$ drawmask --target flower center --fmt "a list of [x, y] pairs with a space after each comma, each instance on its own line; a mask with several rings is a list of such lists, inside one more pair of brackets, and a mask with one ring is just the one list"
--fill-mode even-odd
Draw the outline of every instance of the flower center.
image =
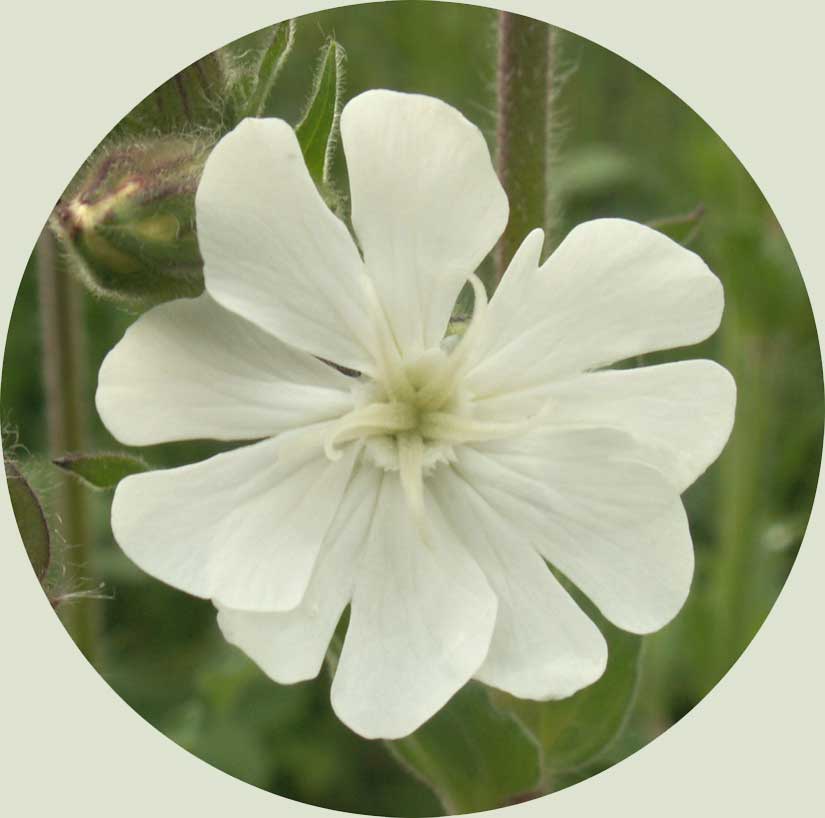
[[324, 451], [331, 461], [341, 456], [340, 446], [353, 441], [363, 441], [365, 458], [378, 468], [398, 472], [409, 506], [424, 533], [426, 529], [423, 499], [423, 480], [438, 464], [452, 462], [456, 445], [506, 437], [524, 430], [525, 423], [496, 422], [474, 418], [472, 398], [465, 384], [467, 354], [479, 332], [480, 319], [487, 306], [486, 294], [480, 280], [474, 275], [469, 278], [475, 292], [475, 307], [472, 321], [457, 345], [449, 352], [443, 348], [431, 348], [411, 359], [405, 359], [395, 344], [379, 304], [375, 304], [379, 347], [381, 354], [379, 374], [374, 380], [362, 375], [353, 385], [355, 408], [335, 423], [324, 438]]
[[450, 372], [454, 364], [442, 349], [431, 349], [410, 363], [401, 363], [398, 369], [380, 380], [362, 379], [354, 384], [355, 409], [339, 421], [325, 439], [325, 451], [331, 459], [337, 458], [340, 445], [355, 440], [364, 440], [366, 454], [374, 464], [386, 470], [401, 470], [403, 458], [407, 449], [420, 452], [421, 470], [428, 471], [438, 462], [448, 462], [452, 457], [451, 446], [462, 437], [455, 437], [460, 424], [470, 421], [469, 401], [461, 385], [460, 373]]

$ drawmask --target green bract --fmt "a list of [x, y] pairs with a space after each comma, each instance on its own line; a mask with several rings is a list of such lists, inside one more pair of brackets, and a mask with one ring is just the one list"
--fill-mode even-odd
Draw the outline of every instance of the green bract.
[[51, 558], [51, 539], [50, 530], [39, 498], [16, 464], [6, 460], [5, 467], [7, 485], [16, 522], [29, 558], [38, 580], [44, 580]]

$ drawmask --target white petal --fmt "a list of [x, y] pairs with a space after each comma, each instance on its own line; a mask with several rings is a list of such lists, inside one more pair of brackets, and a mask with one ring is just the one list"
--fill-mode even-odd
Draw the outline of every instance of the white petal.
[[633, 459], [636, 449], [626, 435], [611, 430], [589, 429], [533, 433], [515, 439], [461, 449], [455, 469], [507, 518], [516, 521], [538, 551], [586, 593], [610, 621], [626, 630], [641, 634], [657, 630], [673, 618], [687, 598], [693, 571], [693, 550], [686, 516], [677, 492], [660, 472]]
[[573, 230], [541, 268], [537, 268], [540, 232], [529, 235], [517, 254], [490, 303], [482, 339], [474, 351], [470, 383], [478, 396], [530, 389], [554, 379], [601, 367], [639, 354], [696, 343], [715, 331], [721, 318], [724, 298], [721, 284], [698, 256], [657, 231], [633, 222], [616, 219], [601, 219], [581, 224]]
[[459, 532], [451, 531], [430, 502], [427, 507], [432, 528], [430, 542], [423, 542], [409, 513], [397, 474], [385, 473], [373, 525], [356, 582], [348, 631], [331, 691], [334, 712], [352, 729], [366, 738], [399, 738], [412, 732], [435, 713], [478, 670], [487, 652], [495, 621], [496, 599], [478, 566], [458, 540]]
[[285, 685], [316, 677], [320, 670], [331, 638], [342, 613], [350, 599], [359, 556], [375, 510], [381, 473], [376, 468], [358, 468], [348, 487], [338, 512], [326, 536], [305, 596], [298, 607], [286, 612], [249, 612], [220, 608], [218, 615], [218, 623], [226, 639], [243, 650], [274, 680]]
[[208, 159], [195, 197], [199, 245], [203, 256], [206, 288], [217, 301], [290, 344], [318, 356], [361, 371], [372, 371], [371, 334], [373, 330], [363, 280], [363, 263], [345, 225], [327, 208], [307, 171], [297, 139], [289, 125], [278, 119], [245, 119], [216, 145]]
[[607, 427], [628, 433], [637, 443], [636, 457], [662, 471], [681, 493], [694, 482], [719, 455], [728, 439], [733, 425], [736, 401], [736, 385], [729, 372], [714, 362], [706, 360], [693, 360], [634, 369], [608, 370], [578, 375], [522, 393], [506, 393], [480, 401], [477, 405], [480, 412], [496, 419], [522, 416], [546, 406], [548, 420], [561, 425]]
[[349, 379], [311, 356], [287, 346], [204, 295], [195, 299], [183, 299], [162, 304], [142, 315], [106, 357], [100, 369], [96, 399], [98, 412], [110, 432], [123, 443], [135, 446], [190, 439], [242, 440], [269, 437], [287, 429], [337, 417], [352, 408]]
[[341, 115], [341, 134], [348, 170], [352, 202], [352, 220], [362, 248], [368, 271], [373, 280], [399, 347], [410, 354], [439, 344], [443, 338], [458, 292], [501, 235], [508, 217], [507, 199], [493, 169], [487, 145], [479, 129], [448, 104], [430, 97], [371, 89], [347, 103]]
[[696, 480], [719, 455], [728, 439], [733, 425], [736, 401], [736, 385], [728, 370], [711, 361], [693, 360], [628, 370], [611, 370], [586, 374], [552, 387], [548, 393], [553, 403], [553, 419], [563, 422], [611, 427], [628, 433], [640, 444], [639, 456], [668, 476], [680, 492]]
[[315, 453], [279, 459], [279, 447], [297, 433], [289, 433], [226, 453], [196, 464], [132, 476], [119, 483], [112, 506], [112, 529], [119, 546], [139, 567], [162, 581], [200, 597], [211, 598], [224, 607], [246, 610], [287, 610], [296, 606], [304, 596], [322, 540], [335, 514], [352, 471], [357, 448], [353, 445], [339, 461], [333, 463]]
[[490, 650], [476, 677], [484, 683], [504, 690], [518, 697], [542, 700], [564, 698], [597, 680], [606, 668], [607, 645], [600, 631], [576, 604], [552, 574], [547, 565], [523, 536], [516, 521], [505, 518], [470, 485], [446, 467], [435, 478], [434, 494], [442, 500], [445, 512], [456, 520], [454, 525], [467, 531], [466, 540], [498, 598], [498, 613]]

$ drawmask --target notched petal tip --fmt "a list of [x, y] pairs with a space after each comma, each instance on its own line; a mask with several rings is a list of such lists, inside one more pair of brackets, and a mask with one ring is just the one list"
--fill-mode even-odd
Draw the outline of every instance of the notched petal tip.
[[214, 192], [211, 183], [214, 176], [223, 175], [224, 167], [228, 164], [231, 171], [237, 155], [243, 156], [250, 146], [259, 147], [261, 143], [270, 141], [274, 135], [277, 140], [276, 145], [284, 140], [298, 144], [291, 125], [279, 118], [261, 118], [245, 117], [215, 145], [206, 161], [199, 186], [196, 192], [196, 210], [203, 208]]
[[668, 536], [682, 541], [678, 551], [678, 561], [670, 561], [666, 584], [660, 584], [654, 593], [651, 589], [644, 604], [618, 612], [599, 604], [602, 613], [618, 627], [630, 633], [644, 635], [655, 633], [671, 623], [683, 608], [689, 596], [695, 571], [695, 556], [686, 513], [680, 500], [675, 507], [647, 529], [659, 528], [660, 541], [664, 541]]
[[[219, 630], [226, 641], [243, 652], [271, 679], [278, 684], [291, 685], [316, 678], [323, 665], [326, 644], [320, 646], [310, 623], [303, 623], [297, 628], [293, 622], [283, 622], [291, 612], [272, 613], [239, 611], [223, 607], [216, 602], [216, 620]], [[269, 653], [273, 640], [284, 639], [283, 633], [289, 634], [290, 627], [303, 637], [303, 644], [297, 643], [281, 646], [292, 650], [279, 661], [273, 661]], [[267, 640], [265, 635], [268, 631], [271, 638]]]
[[609, 657], [608, 644], [602, 633], [594, 625], [594, 629], [598, 634], [598, 650], [594, 650], [592, 655], [586, 659], [578, 658], [575, 670], [565, 680], [561, 673], [556, 673], [551, 684], [547, 685], [545, 691], [532, 690], [532, 695], [523, 694], [516, 697], [530, 699], [537, 701], [557, 701], [567, 699], [597, 682], [605, 673]]
[[678, 265], [679, 279], [692, 279], [694, 288], [692, 309], [701, 310], [703, 321], [692, 343], [697, 343], [713, 334], [720, 324], [724, 309], [724, 288], [721, 280], [710, 268], [701, 256], [660, 231], [642, 223], [620, 218], [599, 218], [580, 223], [571, 230], [563, 243], [571, 242], [575, 239], [598, 244], [604, 242], [609, 250], [635, 245], [639, 248], [636, 252], [647, 256], [655, 254], [660, 257], [663, 275], [674, 272]]
[[103, 424], [113, 437], [126, 445], [135, 445], [122, 438], [118, 431], [116, 414], [113, 410], [109, 383], [111, 371], [114, 367], [113, 358], [118, 345], [114, 346], [105, 356], [98, 373], [98, 380], [94, 398], [95, 408]]
[[481, 129], [465, 116], [460, 110], [439, 98], [423, 94], [384, 89], [370, 89], [355, 96], [344, 105], [341, 114], [341, 126], [342, 130], [350, 126], [350, 121], [360, 116], [380, 116], [390, 119], [396, 114], [406, 118], [412, 115], [412, 122], [421, 114], [447, 117], [454, 126], [458, 125], [484, 139]]
[[728, 421], [726, 425], [727, 432], [725, 439], [729, 438], [733, 428], [738, 400], [738, 387], [735, 379], [733, 375], [728, 369], [717, 362], [708, 360], [707, 363], [716, 371], [720, 385], [724, 384], [723, 389], [726, 393], [729, 409]]
[[140, 532], [146, 515], [146, 510], [142, 501], [145, 486], [150, 486], [158, 471], [151, 471], [128, 476], [119, 482], [114, 491], [111, 508], [110, 523], [114, 540], [126, 556], [143, 572], [169, 586], [203, 599], [209, 599], [211, 587], [193, 572], [188, 582], [182, 582], [158, 572], [150, 554], [147, 555]]
[[516, 251], [505, 272], [504, 277], [515, 275], [525, 275], [535, 272], [539, 269], [541, 253], [544, 245], [545, 235], [544, 230], [540, 228], [535, 228], [526, 236]]
[[[713, 388], [713, 401], [706, 399], [706, 410], [715, 409], [714, 417], [715, 421], [709, 435], [716, 445], [708, 452], [707, 467], [715, 461], [724, 449], [733, 431], [735, 421], [738, 396], [738, 387], [733, 375], [728, 369], [717, 362], [709, 359], [694, 359], [682, 365], [695, 367], [697, 374], [697, 383]], [[695, 480], [701, 475], [697, 474]]]

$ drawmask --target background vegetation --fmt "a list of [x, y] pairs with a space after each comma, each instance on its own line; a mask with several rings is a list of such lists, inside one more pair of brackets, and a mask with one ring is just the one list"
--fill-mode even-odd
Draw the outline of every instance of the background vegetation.
[[[703, 120], [649, 76], [590, 42], [562, 32], [560, 39], [563, 81], [557, 107], [558, 160], [551, 181], [561, 211], [556, 240], [579, 221], [611, 214], [649, 222], [704, 209], [702, 218], [685, 226], [684, 234], [726, 285], [727, 307], [721, 330], [700, 348], [649, 357], [648, 361], [707, 356], [730, 368], [740, 388], [736, 427], [724, 455], [685, 496], [697, 553], [698, 569], [689, 603], [674, 623], [645, 641], [642, 672], [634, 706], [621, 736], [594, 762], [553, 782], [556, 788], [578, 782], [634, 752], [689, 712], [729, 669], [766, 617], [793, 563], [811, 508], [822, 447], [823, 387], [818, 341], [804, 285], [782, 231], [752, 179]], [[142, 574], [115, 548], [108, 522], [109, 495], [91, 493], [93, 536], [82, 585], [66, 590], [94, 590], [102, 598], [64, 603], [93, 605], [99, 634], [96, 667], [123, 699], [161, 732], [210, 763], [250, 783], [294, 799], [346, 811], [403, 816], [433, 815], [442, 812], [432, 793], [400, 767], [379, 743], [365, 741], [336, 721], [329, 704], [329, 676], [291, 687], [277, 686], [219, 636], [211, 604], [182, 594]], [[329, 33], [347, 49], [347, 97], [374, 86], [434, 94], [459, 108], [493, 140], [495, 13], [474, 7], [420, 2], [359, 5], [300, 19], [295, 51], [270, 102], [270, 114], [298, 121], [318, 50]], [[47, 503], [62, 478], [48, 460], [43, 389], [38, 366], [40, 337], [35, 276], [30, 268], [22, 279], [4, 359], [1, 409], [8, 451], [15, 452]], [[134, 316], [88, 298], [88, 404], [92, 407], [96, 370]], [[153, 467], [189, 462], [217, 450], [210, 444], [156, 446], [141, 452]], [[121, 448], [94, 418], [92, 450]], [[63, 541], [57, 563], [71, 563], [75, 544]], [[345, 191], [344, 161], [336, 157], [336, 179]], [[234, 47], [240, 53], [254, 41], [254, 35]], [[59, 538], [61, 521], [51, 521]]]

